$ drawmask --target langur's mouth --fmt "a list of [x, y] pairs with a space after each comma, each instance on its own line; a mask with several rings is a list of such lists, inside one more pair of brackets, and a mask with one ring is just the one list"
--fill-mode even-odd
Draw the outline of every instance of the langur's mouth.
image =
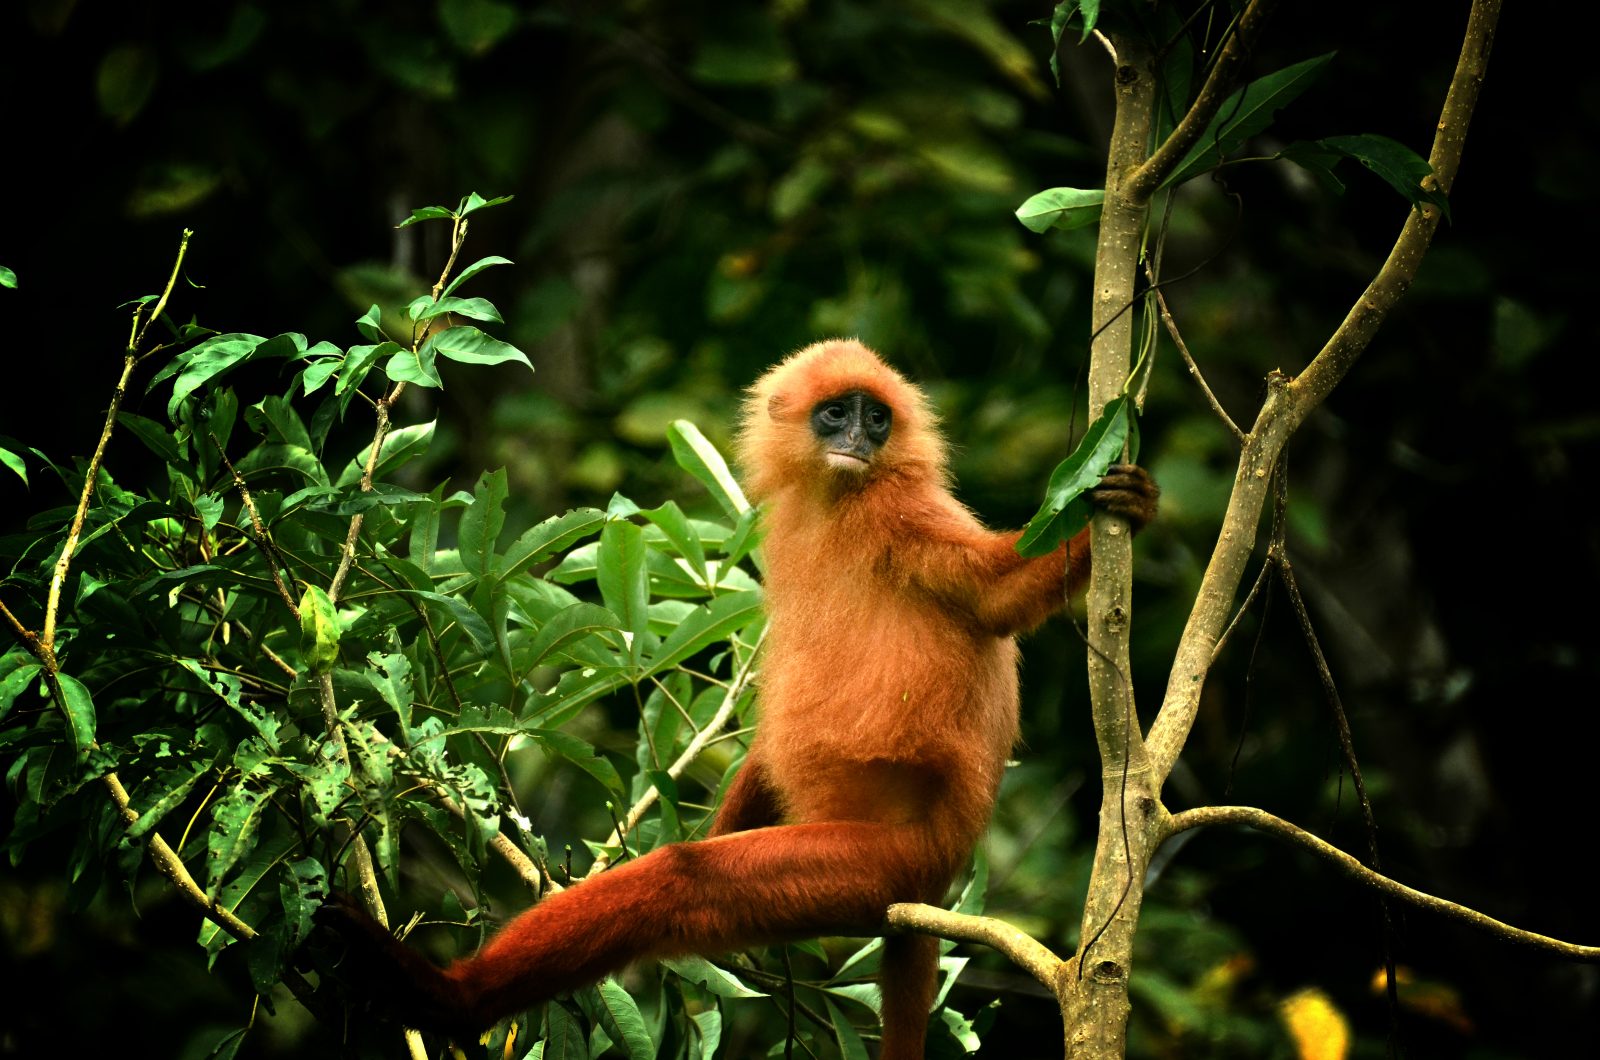
[[826, 460], [830, 467], [852, 470], [859, 470], [868, 466], [867, 460], [851, 452], [831, 450], [826, 453]]

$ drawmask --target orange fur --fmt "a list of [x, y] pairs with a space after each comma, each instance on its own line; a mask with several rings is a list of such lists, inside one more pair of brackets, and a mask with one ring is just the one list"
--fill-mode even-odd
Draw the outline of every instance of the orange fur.
[[[768, 372], [748, 393], [737, 452], [752, 496], [765, 504], [768, 638], [760, 681], [761, 720], [751, 750], [705, 841], [663, 847], [553, 897], [520, 915], [478, 954], [438, 972], [365, 923], [343, 929], [388, 952], [371, 970], [411, 1022], [454, 1030], [478, 1026], [645, 956], [705, 952], [827, 933], [872, 934], [891, 902], [939, 900], [987, 825], [1006, 759], [1018, 734], [1017, 634], [1034, 626], [1063, 605], [1069, 567], [1074, 589], [1088, 574], [1086, 534], [1046, 558], [1024, 559], [1012, 548], [1018, 534], [989, 532], [949, 493], [943, 441], [922, 393], [856, 341], [836, 340], [807, 347]], [[892, 938], [884, 950], [884, 1059], [921, 1057], [938, 951], [932, 938]], [[862, 469], [832, 467], [809, 423], [819, 401], [862, 389], [892, 409], [893, 433]]]

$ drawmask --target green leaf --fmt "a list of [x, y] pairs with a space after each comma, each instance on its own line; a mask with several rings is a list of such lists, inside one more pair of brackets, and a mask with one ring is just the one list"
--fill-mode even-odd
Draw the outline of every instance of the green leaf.
[[1039, 192], [1028, 198], [1015, 212], [1017, 219], [1032, 232], [1041, 233], [1051, 228], [1069, 230], [1095, 223], [1099, 220], [1104, 199], [1104, 189], [1081, 189], [1058, 187]]
[[422, 301], [424, 305], [416, 307], [411, 313], [412, 319], [419, 322], [430, 320], [445, 314], [454, 314], [472, 319], [497, 323], [503, 323], [503, 319], [495, 306], [485, 298], [442, 297], [436, 303], [425, 297]]
[[301, 628], [301, 652], [307, 666], [315, 673], [331, 673], [338, 659], [340, 635], [340, 627], [336, 608], [326, 592], [315, 586], [308, 586], [299, 603]]
[[459, 528], [459, 550], [461, 559], [469, 573], [483, 579], [494, 570], [497, 541], [505, 520], [504, 505], [508, 495], [507, 476], [505, 468], [481, 474], [473, 492], [474, 500], [462, 515]]
[[197, 783], [210, 774], [210, 763], [203, 761], [192, 761], [179, 768], [159, 770], [139, 791], [141, 802], [153, 787], [162, 793], [140, 812], [139, 819], [127, 826], [123, 836], [128, 840], [136, 839], [151, 831], [173, 809], [184, 801]]
[[602, 532], [597, 557], [597, 581], [607, 608], [620, 619], [630, 638], [630, 657], [635, 667], [641, 664], [650, 635], [648, 629], [648, 581], [647, 550], [641, 528], [631, 523], [619, 520], [607, 523]]
[[414, 209], [410, 216], [398, 224], [396, 228], [403, 228], [422, 221], [436, 219], [452, 219], [456, 216], [455, 212], [441, 206], [431, 206]]
[[514, 196], [508, 195], [486, 200], [476, 192], [471, 192], [462, 201], [458, 209], [459, 216], [465, 217], [479, 210], [503, 204], [512, 200]]
[[153, 378], [149, 386], [150, 390], [172, 374], [177, 376], [168, 406], [169, 418], [176, 420], [178, 408], [191, 393], [222, 375], [235, 365], [247, 359], [268, 340], [261, 336], [241, 333], [230, 333], [211, 337], [175, 359]]
[[18, 455], [7, 449], [0, 447], [0, 463], [14, 472], [27, 484], [28, 481], [25, 462]]
[[539, 630], [526, 650], [526, 666], [538, 665], [570, 643], [597, 633], [621, 631], [623, 626], [611, 611], [590, 603], [580, 602], [565, 609], [548, 620]]
[[391, 341], [385, 341], [372, 345], [351, 346], [343, 362], [335, 388], [335, 394], [343, 394], [353, 388], [360, 386], [374, 364], [380, 359], [387, 357], [391, 358], [405, 351], [398, 344]]
[[683, 978], [703, 986], [716, 996], [730, 998], [752, 998], [769, 996], [764, 993], [748, 987], [730, 973], [697, 956], [661, 958], [659, 963]]
[[0, 287], [4, 287], [14, 289], [18, 288], [18, 280], [14, 271], [8, 267], [0, 266]]
[[[373, 478], [374, 482], [386, 477], [401, 466], [426, 452], [433, 438], [437, 420], [419, 424], [393, 430], [386, 435], [379, 450], [379, 457], [374, 469]], [[341, 487], [352, 486], [360, 481], [370, 450], [370, 445], [347, 465], [334, 485]]]
[[0, 719], [4, 718], [11, 708], [16, 698], [28, 689], [41, 669], [40, 664], [25, 662], [0, 678]]
[[385, 340], [381, 330], [381, 311], [379, 305], [373, 304], [355, 323], [357, 328], [370, 343], [381, 343]]
[[[1441, 191], [1424, 189], [1421, 182], [1434, 173], [1429, 162], [1400, 142], [1376, 133], [1325, 138], [1315, 143], [1340, 156], [1355, 159], [1382, 179], [1414, 206], [1430, 204], [1438, 206], [1448, 220], [1450, 215], [1448, 198]], [[1286, 148], [1285, 156], [1298, 161]]]
[[78, 680], [70, 675], [58, 674], [58, 679], [65, 703], [68, 724], [71, 734], [76, 760], [80, 762], [86, 760], [94, 743], [97, 724], [95, 708], [88, 689]]
[[661, 530], [678, 554], [687, 560], [703, 580], [706, 574], [706, 564], [703, 545], [679, 506], [671, 499], [656, 509], [640, 511], [642, 515]]
[[718, 598], [689, 617], [664, 641], [646, 671], [646, 676], [655, 675], [682, 662], [699, 651], [717, 642], [728, 639], [732, 634], [760, 617], [762, 593], [753, 590], [732, 593]]
[[[432, 592], [415, 592], [418, 598], [442, 608], [451, 620], [455, 622], [469, 636], [478, 652], [486, 654], [495, 648], [495, 639], [487, 622], [464, 601], [458, 597]], [[445, 631], [441, 629], [436, 632], [442, 635]]]
[[435, 352], [431, 338], [415, 351], [402, 348], [385, 362], [383, 370], [390, 379], [397, 382], [405, 382], [431, 389], [442, 389], [443, 384], [437, 370]]
[[576, 542], [601, 530], [605, 524], [605, 514], [594, 508], [579, 508], [545, 520], [526, 531], [508, 547], [501, 564], [501, 578], [509, 577], [570, 547]]
[[824, 993], [822, 999], [828, 1019], [838, 1043], [842, 1060], [870, 1060], [869, 1054], [859, 1033], [851, 1022]]
[[491, 337], [475, 327], [461, 325], [446, 330], [429, 338], [423, 346], [432, 348], [438, 355], [460, 363], [496, 364], [515, 360], [533, 370], [531, 363], [521, 351], [510, 344]]
[[460, 271], [457, 275], [443, 290], [442, 296], [448, 296], [466, 281], [485, 269], [499, 265], [509, 265], [513, 264], [512, 260], [496, 255], [491, 255], [477, 260]]
[[559, 1002], [553, 1000], [545, 1003], [545, 1034], [543, 1060], [589, 1060], [589, 1049], [580, 1021]]
[[1052, 474], [1043, 504], [1027, 525], [1015, 547], [1020, 554], [1031, 557], [1046, 555], [1084, 526], [1089, 516], [1087, 502], [1081, 502], [1069, 512], [1069, 505], [1098, 483], [1108, 468], [1120, 455], [1129, 430], [1126, 394], [1107, 403], [1072, 454], [1058, 465]]
[[554, 729], [525, 729], [525, 734], [536, 741], [548, 751], [570, 762], [599, 781], [613, 795], [620, 798], [625, 790], [620, 777], [610, 760], [599, 755], [593, 746], [569, 733]]
[[597, 1013], [601, 1026], [614, 1043], [623, 1046], [630, 1060], [654, 1060], [657, 1050], [638, 1006], [627, 992], [611, 978], [599, 982], [597, 989]]
[[704, 485], [730, 518], [737, 519], [751, 507], [731, 472], [725, 459], [693, 422], [681, 419], [673, 422], [668, 429], [668, 439], [676, 461], [680, 467]]
[[1274, 113], [1305, 91], [1335, 54], [1330, 52], [1283, 69], [1251, 82], [1237, 90], [1224, 102], [1213, 120], [1190, 151], [1163, 183], [1162, 187], [1175, 186], [1200, 173], [1213, 168], [1250, 138], [1265, 130], [1270, 124]]
[[212, 806], [212, 824], [207, 833], [207, 890], [213, 892], [237, 862], [255, 848], [264, 814], [271, 804], [270, 796], [276, 789], [276, 785], [261, 787], [239, 785], [229, 791]]

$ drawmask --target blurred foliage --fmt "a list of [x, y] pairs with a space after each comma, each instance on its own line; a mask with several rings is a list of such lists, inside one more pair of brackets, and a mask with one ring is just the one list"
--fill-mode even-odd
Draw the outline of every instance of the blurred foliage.
[[[104, 409], [130, 297], [165, 264], [181, 226], [199, 232], [172, 312], [262, 337], [298, 333], [348, 351], [352, 317], [399, 320], [448, 253], [447, 225], [393, 227], [415, 206], [477, 187], [516, 198], [474, 218], [473, 239], [516, 262], [473, 279], [508, 322], [486, 327], [534, 363], [445, 371], [442, 390], [410, 388], [400, 411], [406, 424], [436, 423], [428, 450], [396, 472], [396, 487], [458, 504], [493, 483], [508, 539], [571, 507], [607, 508], [615, 492], [707, 524], [726, 517], [671, 453], [670, 424], [692, 419], [716, 445], [728, 440], [739, 389], [781, 354], [827, 334], [856, 334], [925, 383], [945, 418], [961, 495], [993, 525], [1021, 525], [1086, 420], [1080, 398], [1094, 229], [1030, 233], [1013, 213], [1041, 189], [1100, 187], [1110, 72], [1100, 45], [1067, 32], [1054, 81], [1048, 4], [771, 0], [767, 3], [218, 3], [200, 9], [27, 0], [0, 11], [0, 30], [29, 61], [0, 70], [14, 122], [0, 254], [11, 354], [27, 381], [0, 390], [0, 443], [29, 479], [0, 468], [5, 530], [71, 502], [69, 456], [89, 452]], [[1600, 926], [1584, 874], [1566, 869], [1597, 741], [1592, 640], [1600, 541], [1584, 490], [1598, 440], [1585, 266], [1551, 268], [1594, 235], [1588, 201], [1600, 96], [1578, 34], [1540, 34], [1504, 25], [1446, 226], [1400, 313], [1292, 451], [1291, 548], [1339, 677], [1377, 807], [1386, 865], [1401, 879], [1546, 933], [1594, 942]], [[1257, 837], [1218, 833], [1175, 849], [1145, 900], [1131, 1045], [1137, 1056], [1293, 1056], [1285, 999], [1320, 996], [1349, 1022], [1356, 1055], [1381, 1055], [1391, 1019], [1370, 979], [1383, 960], [1375, 905], [1323, 868]], [[1406, 208], [1386, 183], [1344, 164], [1339, 195], [1307, 169], [1281, 161], [1228, 168], [1177, 193], [1164, 262], [1172, 307], [1221, 401], [1246, 426], [1267, 370], [1304, 364], [1381, 260]], [[97, 888], [135, 860], [62, 874], [78, 837], [54, 831], [0, 877], [0, 948], [20, 984], [0, 1021], [0, 1052], [33, 1052], [69, 1018], [82, 1033], [163, 1041], [199, 1057], [250, 1018], [250, 969], [220, 958], [208, 977], [193, 950], [194, 917], [145, 869], [121, 893]], [[1357, 848], [1361, 838], [1307, 657], [1281, 605], [1249, 617], [1213, 677], [1168, 803], [1254, 802]], [[1063, 950], [1075, 942], [1097, 800], [1078, 637], [1058, 620], [1026, 646], [1024, 738], [990, 837], [990, 907]], [[1331, 138], [1381, 137], [1425, 151], [1453, 59], [1464, 3], [1280, 11], [1251, 78], [1334, 52], [1324, 73], [1239, 150], [1261, 156]], [[1600, 1035], [1600, 977], [1420, 916], [1401, 916], [1396, 953], [1452, 1016], [1402, 996], [1399, 1042], [1419, 1056], [1542, 1056]], [[1163, 336], [1142, 423], [1144, 460], [1164, 487], [1162, 520], [1141, 538], [1134, 682], [1154, 704], [1234, 473], [1232, 442], [1204, 408]], [[998, 1055], [1054, 1055], [1055, 1007], [991, 954], [960, 949], [973, 959], [949, 995], [956, 1009], [994, 1022], [982, 1039]], [[536, 833], [557, 851], [611, 830], [588, 773], [532, 758], [510, 775]], [[632, 784], [638, 707], [628, 694], [586, 709], [568, 727]], [[337, 1047], [290, 1002], [243, 1040], [243, 1053], [315, 1055]], [[452, 874], [447, 853], [401, 862], [408, 890], [484, 886], [500, 912], [522, 904], [510, 879]], [[168, 486], [164, 460], [119, 431], [107, 465], [112, 482], [137, 497]], [[721, 1032], [725, 1056], [749, 1055], [773, 1010], [752, 999]], [[371, 435], [355, 416], [328, 425], [326, 450], [352, 456]], [[281, 395], [278, 361], [246, 364], [234, 386]], [[156, 422], [166, 397], [137, 379], [126, 411]], [[1540, 546], [1505, 550], [1505, 525], [1532, 524]], [[1532, 64], [1572, 80], [1550, 108]], [[184, 518], [235, 520], [222, 495]]]

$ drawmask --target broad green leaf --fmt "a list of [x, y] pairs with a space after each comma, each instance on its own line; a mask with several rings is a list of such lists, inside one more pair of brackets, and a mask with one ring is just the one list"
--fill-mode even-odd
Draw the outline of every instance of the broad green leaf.
[[[295, 841], [285, 831], [265, 839], [239, 866], [237, 873], [218, 890], [208, 889], [221, 907], [233, 912], [292, 849]], [[213, 956], [234, 940], [212, 921], [202, 920], [197, 941]]]
[[504, 505], [508, 495], [507, 475], [504, 467], [481, 475], [473, 491], [474, 499], [462, 516], [459, 527], [459, 550], [462, 561], [468, 571], [479, 578], [484, 578], [494, 569], [498, 539], [505, 520]]
[[630, 636], [630, 655], [634, 666], [641, 665], [648, 636], [648, 601], [647, 550], [641, 528], [627, 521], [611, 521], [603, 528], [596, 558], [598, 585], [607, 608], [621, 620], [624, 629]]
[[659, 963], [681, 977], [703, 986], [716, 996], [730, 998], [752, 998], [769, 996], [763, 992], [750, 988], [730, 973], [697, 956], [662, 958]]
[[18, 288], [18, 280], [15, 272], [11, 269], [4, 266], [0, 266], [0, 286], [12, 289]]
[[13, 471], [27, 484], [28, 482], [26, 466], [20, 456], [7, 449], [0, 447], [0, 464]]
[[1202, 172], [1213, 168], [1250, 138], [1265, 130], [1270, 124], [1274, 113], [1305, 91], [1335, 54], [1331, 52], [1285, 68], [1251, 82], [1232, 93], [1223, 103], [1216, 116], [1190, 151], [1161, 186], [1175, 186]]
[[495, 306], [486, 299], [479, 297], [468, 298], [454, 297], [442, 297], [436, 303], [429, 299], [424, 299], [425, 305], [414, 308], [411, 313], [412, 319], [418, 321], [427, 321], [446, 314], [453, 314], [477, 320], [503, 324], [503, 319]]
[[596, 994], [599, 1023], [614, 1043], [622, 1046], [631, 1060], [655, 1060], [656, 1047], [637, 1004], [627, 992], [611, 978], [598, 983]]
[[446, 207], [432, 206], [414, 209], [411, 215], [398, 224], [396, 228], [403, 228], [422, 221], [436, 219], [452, 219], [457, 215]]
[[842, 1060], [870, 1060], [870, 1056], [862, 1039], [852, 1023], [824, 993], [822, 999], [828, 1019], [839, 1047]]
[[684, 621], [663, 643], [646, 670], [646, 676], [659, 674], [666, 669], [677, 665], [711, 644], [727, 639], [735, 632], [760, 617], [762, 594], [757, 591], [743, 591], [719, 597]]
[[350, 347], [345, 359], [335, 387], [335, 394], [343, 394], [353, 388], [359, 387], [369, 373], [371, 368], [378, 360], [404, 352], [402, 347], [391, 341], [384, 341], [373, 345], [359, 345]]
[[1069, 230], [1095, 223], [1099, 220], [1104, 199], [1104, 189], [1081, 189], [1058, 187], [1039, 192], [1027, 199], [1015, 212], [1017, 219], [1032, 232], [1041, 233], [1053, 228]]
[[68, 725], [71, 735], [76, 759], [81, 762], [86, 759], [94, 743], [97, 724], [95, 708], [88, 689], [77, 679], [67, 674], [59, 674], [57, 678], [64, 698]]
[[16, 698], [28, 689], [41, 669], [38, 663], [25, 662], [0, 678], [0, 719], [4, 718], [11, 708]]
[[597, 633], [621, 631], [622, 625], [611, 611], [590, 603], [580, 602], [567, 608], [548, 620], [538, 631], [527, 650], [526, 667], [538, 665], [570, 643]]
[[487, 199], [475, 192], [471, 192], [460, 203], [458, 210], [460, 216], [465, 217], [479, 210], [499, 205], [511, 201], [515, 196], [508, 195]]
[[598, 754], [593, 746], [572, 734], [556, 729], [535, 728], [522, 731], [535, 740], [546, 750], [570, 762], [600, 782], [614, 797], [621, 798], [625, 789], [620, 777], [610, 760]]
[[177, 376], [168, 406], [168, 416], [176, 421], [178, 408], [189, 395], [249, 357], [268, 340], [261, 336], [241, 333], [231, 333], [213, 336], [178, 357], [156, 374], [149, 385], [149, 391], [170, 376]]
[[703, 485], [731, 519], [736, 519], [749, 509], [750, 505], [721, 454], [692, 422], [685, 420], [675, 420], [668, 429], [668, 438], [676, 463]]
[[127, 840], [135, 839], [149, 832], [173, 809], [184, 801], [197, 783], [210, 774], [210, 763], [203, 761], [192, 761], [179, 768], [158, 770], [150, 780], [141, 785], [136, 802], [143, 802], [146, 796], [155, 793], [149, 790], [153, 788], [161, 793], [150, 804], [139, 811], [139, 818], [125, 829], [124, 836]]
[[[399, 467], [427, 451], [433, 437], [437, 420], [396, 429], [388, 433], [382, 443], [373, 476], [375, 482], [386, 477]], [[334, 485], [342, 487], [353, 485], [360, 481], [370, 450], [370, 446], [347, 465]]]
[[270, 796], [276, 791], [276, 785], [248, 786], [240, 784], [223, 795], [211, 808], [212, 822], [207, 834], [207, 890], [213, 893], [237, 862], [255, 848], [263, 816], [271, 804]]
[[509, 265], [514, 264], [511, 260], [501, 256], [491, 255], [477, 260], [460, 271], [443, 290], [442, 296], [448, 296], [466, 281], [485, 269], [499, 265]]
[[704, 578], [706, 571], [706, 563], [702, 542], [677, 504], [671, 499], [655, 509], [645, 510], [639, 513], [660, 529], [677, 553], [689, 562], [695, 571]]
[[501, 577], [508, 577], [571, 547], [575, 542], [601, 530], [605, 524], [605, 514], [593, 508], [580, 508], [546, 519], [523, 533], [508, 548], [502, 560]]
[[[1448, 199], [1442, 192], [1425, 190], [1421, 181], [1434, 173], [1429, 162], [1400, 142], [1376, 133], [1325, 138], [1315, 142], [1315, 147], [1320, 147], [1336, 156], [1354, 159], [1380, 177], [1415, 207], [1430, 204], [1438, 206], [1448, 220], [1450, 216]], [[1324, 157], [1315, 151], [1297, 153], [1294, 149], [1302, 145], [1291, 145], [1282, 152], [1285, 157], [1302, 164], [1316, 172], [1324, 163]]]
[[389, 358], [384, 364], [383, 370], [390, 379], [397, 382], [405, 382], [431, 389], [442, 389], [443, 383], [437, 369], [435, 352], [431, 338], [414, 352], [408, 349], [402, 349]]
[[[443, 609], [450, 619], [460, 626], [472, 641], [477, 651], [486, 654], [495, 648], [495, 639], [487, 622], [459, 597], [433, 592], [416, 592], [416, 596]], [[446, 630], [437, 628], [436, 633], [442, 635]]]
[[370, 343], [381, 343], [385, 341], [381, 328], [381, 311], [378, 305], [374, 304], [355, 322], [357, 328]]
[[720, 1044], [723, 1024], [721, 1011], [716, 1008], [709, 1008], [692, 1013], [691, 1018], [699, 1039], [699, 1048], [687, 1055], [703, 1060], [715, 1060]]
[[496, 364], [515, 360], [533, 370], [531, 363], [520, 350], [510, 344], [494, 338], [474, 327], [461, 324], [429, 337], [423, 347], [433, 349], [438, 355], [460, 363]]
[[543, 1060], [590, 1060], [590, 1051], [580, 1021], [558, 1001], [545, 1002], [545, 1032]]
[[1074, 511], [1068, 507], [1086, 491], [1096, 486], [1108, 468], [1120, 455], [1128, 433], [1127, 397], [1122, 395], [1108, 402], [1073, 453], [1053, 470], [1044, 502], [1025, 528], [1015, 547], [1020, 554], [1031, 557], [1046, 555], [1086, 524], [1090, 513], [1086, 502], [1080, 502]]
[[301, 630], [301, 653], [307, 667], [315, 673], [330, 673], [337, 662], [339, 653], [340, 629], [337, 610], [325, 591], [315, 586], [308, 586], [299, 603]]

